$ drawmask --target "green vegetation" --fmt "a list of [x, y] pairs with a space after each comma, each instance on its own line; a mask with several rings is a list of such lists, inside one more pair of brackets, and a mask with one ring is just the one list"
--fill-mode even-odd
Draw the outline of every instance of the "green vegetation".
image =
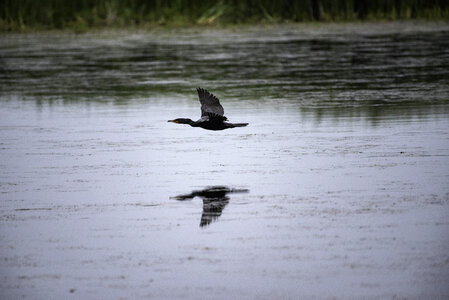
[[260, 0], [224, 0], [218, 1], [204, 0], [51, 0], [2, 0], [0, 4], [0, 31], [20, 31], [30, 29], [61, 29], [68, 28], [77, 31], [84, 31], [90, 28], [135, 26], [147, 28], [153, 26], [218, 25], [254, 23], [266, 23], [320, 21], [390, 20], [407, 19], [449, 19], [449, 1], [445, 0], [280, 0], [276, 1]]

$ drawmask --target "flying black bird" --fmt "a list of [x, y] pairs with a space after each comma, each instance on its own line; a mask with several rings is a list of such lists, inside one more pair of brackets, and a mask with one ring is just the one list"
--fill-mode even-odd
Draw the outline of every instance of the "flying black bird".
[[230, 128], [239, 127], [244, 127], [248, 125], [248, 123], [232, 123], [226, 122], [228, 118], [224, 116], [224, 110], [220, 103], [218, 98], [213, 95], [206, 90], [201, 88], [197, 88], [199, 98], [201, 105], [201, 118], [196, 121], [186, 118], [180, 118], [167, 121], [180, 124], [188, 124], [193, 127], [200, 127], [204, 129], [211, 130], [222, 130]]

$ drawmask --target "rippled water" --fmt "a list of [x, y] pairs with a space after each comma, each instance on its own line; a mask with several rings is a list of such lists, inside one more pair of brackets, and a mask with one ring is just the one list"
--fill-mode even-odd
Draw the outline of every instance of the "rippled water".
[[[216, 29], [159, 30], [148, 32], [103, 32], [78, 35], [67, 33], [0, 35], [0, 287], [2, 299], [90, 298], [220, 299], [239, 298], [449, 298], [449, 117], [449, 26], [445, 24], [384, 23], [380, 24], [294, 25]], [[200, 112], [195, 90], [198, 85], [218, 95], [231, 122], [250, 122], [248, 127], [215, 132], [165, 122], [176, 117], [199, 118]]]

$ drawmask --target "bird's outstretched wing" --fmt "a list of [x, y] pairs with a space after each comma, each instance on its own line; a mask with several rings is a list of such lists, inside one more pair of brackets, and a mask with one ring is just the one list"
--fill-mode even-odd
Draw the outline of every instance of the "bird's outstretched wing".
[[212, 94], [210, 93], [206, 90], [201, 88], [197, 88], [200, 104], [201, 102], [201, 116], [208, 116], [208, 114], [213, 114], [221, 116], [225, 115], [224, 114], [224, 110], [220, 103], [219, 104], [219, 99]]
[[208, 118], [209, 122], [214, 123], [224, 123], [222, 122], [227, 121], [227, 117], [213, 113], [208, 113], [210, 112], [206, 113], [206, 114]]

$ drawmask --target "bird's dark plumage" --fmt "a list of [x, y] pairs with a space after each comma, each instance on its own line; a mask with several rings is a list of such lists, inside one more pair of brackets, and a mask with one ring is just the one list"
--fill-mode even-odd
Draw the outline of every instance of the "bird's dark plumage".
[[211, 130], [222, 130], [230, 128], [240, 127], [244, 127], [248, 125], [248, 123], [232, 123], [226, 122], [228, 118], [224, 116], [224, 110], [220, 103], [218, 98], [213, 95], [206, 90], [201, 88], [197, 88], [200, 104], [201, 102], [201, 118], [196, 121], [190, 119], [182, 118], [167, 121], [180, 124], [188, 124], [193, 127], [200, 127], [204, 129]]
[[[210, 113], [222, 116], [224, 115], [224, 110], [220, 103], [219, 104], [219, 99], [212, 94], [208, 92], [208, 91], [201, 88], [197, 88], [200, 104], [201, 102], [201, 117], [208, 116]], [[227, 118], [223, 119], [227, 121]]]

